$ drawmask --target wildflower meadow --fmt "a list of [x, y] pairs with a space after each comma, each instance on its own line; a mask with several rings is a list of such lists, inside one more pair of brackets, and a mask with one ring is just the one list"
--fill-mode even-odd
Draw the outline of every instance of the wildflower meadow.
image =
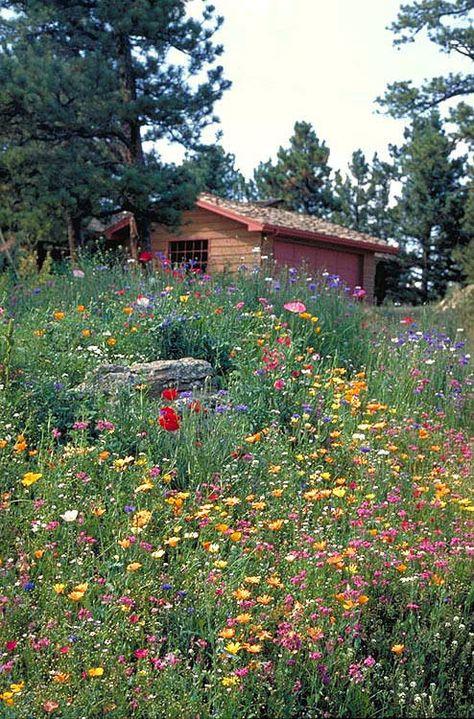
[[[277, 274], [245, 270], [213, 277], [187, 270], [99, 264], [89, 259], [79, 271], [61, 267], [39, 274], [32, 270], [19, 284], [5, 274], [0, 279], [0, 715], [6, 719], [98, 719], [313, 719], [327, 717], [467, 717], [473, 714], [474, 595], [472, 577], [474, 503], [470, 484], [473, 391], [469, 352], [462, 327], [436, 322], [432, 312], [418, 310], [416, 316], [373, 309], [334, 276], [309, 276], [302, 270]], [[125, 386], [116, 396], [76, 390], [97, 366], [186, 357], [208, 360], [215, 376], [202, 390], [182, 392], [171, 386], [158, 399], [150, 397], [146, 383]]]

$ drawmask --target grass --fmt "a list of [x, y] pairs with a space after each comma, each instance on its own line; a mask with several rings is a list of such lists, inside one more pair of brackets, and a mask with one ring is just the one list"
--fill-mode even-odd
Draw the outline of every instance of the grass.
[[[0, 505], [3, 540], [0, 559], [0, 700], [4, 717], [193, 719], [298, 719], [316, 717], [459, 717], [473, 715], [473, 694], [468, 667], [473, 649], [472, 530], [474, 505], [471, 492], [472, 380], [467, 349], [454, 317], [447, 328], [427, 309], [418, 316], [366, 307], [346, 293], [336, 278], [296, 276], [266, 277], [254, 272], [210, 278], [182, 272], [99, 266], [86, 261], [82, 278], [62, 268], [49, 277], [30, 274], [18, 287], [5, 274], [0, 281], [0, 377]], [[145, 386], [123, 390], [113, 402], [99, 392], [81, 396], [73, 391], [99, 364], [120, 364], [184, 356], [207, 359], [215, 368], [214, 399], [152, 400]], [[164, 406], [174, 411], [180, 429], [169, 431], [159, 422]], [[294, 314], [283, 306], [298, 299], [307, 311]]]

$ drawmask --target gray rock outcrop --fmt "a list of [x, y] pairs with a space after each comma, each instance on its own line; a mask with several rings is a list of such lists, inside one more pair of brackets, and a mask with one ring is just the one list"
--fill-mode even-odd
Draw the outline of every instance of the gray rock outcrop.
[[188, 391], [201, 388], [213, 377], [213, 367], [205, 360], [190, 358], [184, 358], [176, 360], [160, 360], [133, 364], [129, 366], [113, 365], [103, 365], [99, 367], [80, 385], [73, 390], [84, 394], [98, 391], [108, 395], [114, 395], [124, 389], [133, 388], [139, 385], [145, 385], [148, 393], [152, 397], [159, 397], [162, 391], [168, 388], [175, 388], [179, 391]]

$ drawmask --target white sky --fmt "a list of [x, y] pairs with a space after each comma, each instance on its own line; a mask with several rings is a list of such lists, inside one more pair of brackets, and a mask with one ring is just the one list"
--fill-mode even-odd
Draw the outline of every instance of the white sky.
[[[387, 143], [400, 143], [405, 123], [376, 114], [375, 98], [383, 93], [388, 82], [411, 79], [418, 82], [425, 78], [450, 71], [467, 70], [469, 61], [439, 53], [435, 45], [420, 36], [415, 43], [397, 49], [392, 46], [393, 34], [385, 28], [396, 18], [400, 0], [212, 0], [217, 12], [225, 17], [225, 22], [215, 39], [224, 45], [224, 53], [219, 62], [225, 67], [225, 76], [234, 83], [215, 107], [223, 134], [222, 145], [236, 156], [236, 165], [249, 177], [259, 161], [274, 157], [280, 145], [287, 145], [295, 122], [304, 120], [312, 123], [320, 139], [325, 140], [331, 151], [330, 165], [344, 170], [354, 149], [362, 148], [370, 158], [375, 151], [387, 157]], [[190, 0], [190, 7], [202, 7], [202, 0]], [[204, 139], [212, 142], [214, 132], [209, 132]], [[173, 151], [168, 159], [177, 159]]]

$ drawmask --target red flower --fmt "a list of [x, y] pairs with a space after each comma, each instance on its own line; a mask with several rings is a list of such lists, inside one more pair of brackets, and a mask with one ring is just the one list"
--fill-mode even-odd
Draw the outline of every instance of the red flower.
[[173, 401], [177, 398], [178, 394], [177, 390], [172, 388], [168, 388], [161, 393], [161, 397], [169, 401]]
[[159, 423], [161, 427], [167, 431], [177, 431], [180, 427], [179, 417], [175, 411], [172, 407], [164, 407], [160, 412]]
[[150, 262], [153, 258], [153, 253], [149, 251], [142, 251], [139, 256], [138, 258], [140, 262], [144, 262], [145, 263]]
[[410, 316], [406, 316], [400, 320], [400, 323], [403, 324], [409, 325], [413, 323], [414, 321], [414, 319]]

